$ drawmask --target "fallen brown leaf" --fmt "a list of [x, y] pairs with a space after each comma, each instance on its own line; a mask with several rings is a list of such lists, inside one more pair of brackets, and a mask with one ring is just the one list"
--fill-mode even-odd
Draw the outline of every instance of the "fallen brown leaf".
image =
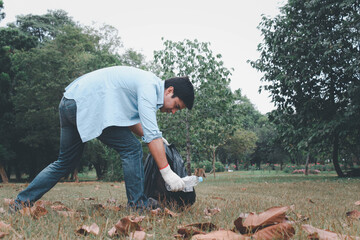
[[239, 231], [241, 234], [245, 234], [249, 232], [248, 231], [247, 226], [246, 228], [243, 224], [243, 219], [245, 218], [247, 218], [242, 215], [240, 216], [234, 221], [235, 229]]
[[116, 199], [112, 198], [110, 199], [109, 200], [108, 198], [107, 203], [112, 204], [116, 204], [117, 200], [116, 202]]
[[207, 216], [212, 216], [220, 212], [222, 211], [218, 208], [209, 209], [211, 208], [205, 208], [204, 210], [204, 214]]
[[51, 209], [55, 211], [72, 211], [71, 209], [66, 206], [61, 204], [59, 204], [51, 206]]
[[95, 223], [94, 223], [90, 226], [84, 225], [79, 229], [75, 232], [77, 233], [81, 235], [87, 236], [85, 235], [92, 233], [90, 234], [98, 235], [100, 230], [97, 224]]
[[252, 239], [249, 237], [247, 237], [240, 234], [238, 234], [229, 230], [218, 230], [220, 231], [216, 231], [205, 234], [199, 234], [195, 235], [190, 239], [193, 240], [243, 240]]
[[2, 238], [9, 234], [10, 233], [1, 232], [0, 230], [0, 238]]
[[285, 213], [289, 210], [289, 209], [288, 205], [283, 207], [274, 207], [270, 208], [259, 214], [254, 213], [250, 213], [246, 218], [242, 224], [244, 227], [248, 228], [252, 232], [253, 232], [259, 229], [267, 226], [276, 224], [281, 223], [285, 221], [286, 217]]
[[327, 240], [351, 240], [360, 240], [360, 237], [356, 237], [343, 235], [339, 234], [336, 233], [328, 230], [324, 230], [316, 228], [310, 225], [302, 225], [303, 230], [310, 234], [309, 237], [313, 237], [310, 239]]
[[168, 208], [164, 208], [164, 212], [166, 216], [176, 217], [180, 215], [176, 213], [172, 211], [171, 212]]
[[307, 199], [309, 203], [315, 204], [316, 203], [309, 198]]
[[116, 229], [115, 226], [113, 227], [108, 231], [108, 235], [111, 237], [112, 237], [118, 234]]
[[198, 234], [206, 234], [205, 231], [219, 230], [218, 229], [218, 227], [212, 223], [210, 222], [205, 222], [203, 223], [195, 223], [182, 226], [178, 226], [178, 233], [184, 236], [184, 238], [188, 238], [191, 236]]
[[51, 201], [43, 200], [39, 200], [35, 202], [34, 206], [38, 206], [42, 207], [49, 206], [53, 204]]
[[252, 239], [262, 240], [266, 240], [279, 239], [286, 240], [290, 239], [294, 236], [295, 232], [295, 230], [291, 224], [287, 223], [282, 223], [274, 225], [273, 225], [260, 230], [254, 234], [252, 235]]
[[202, 231], [195, 227], [187, 226], [183, 226], [185, 227], [178, 227], [178, 233], [182, 235], [184, 239], [185, 238], [186, 239], [197, 234], [207, 234], [203, 231]]
[[144, 240], [149, 236], [151, 236], [147, 234], [143, 231], [133, 231], [135, 232], [131, 232], [129, 235], [129, 240]]
[[140, 231], [141, 229], [140, 225], [138, 223], [142, 221], [144, 217], [144, 216], [139, 217], [127, 216], [129, 217], [125, 217], [118, 221], [115, 225], [117, 232], [126, 235], [128, 235], [129, 232], [136, 231]]
[[32, 207], [27, 207], [20, 210], [19, 211], [22, 215], [31, 216], [36, 219], [38, 219], [42, 216], [46, 215], [48, 211], [44, 208], [39, 206], [34, 206]]
[[6, 230], [6, 231], [11, 229], [11, 225], [9, 224], [7, 224], [2, 221], [0, 221], [0, 230]]
[[161, 208], [155, 208], [157, 209], [150, 210], [151, 215], [154, 216], [158, 216], [162, 215], [162, 211]]
[[346, 213], [347, 217], [350, 217], [348, 218], [353, 219], [360, 220], [360, 211], [356, 210], [354, 210]]
[[9, 205], [14, 203], [14, 199], [12, 199], [4, 198], [4, 203], [5, 205]]

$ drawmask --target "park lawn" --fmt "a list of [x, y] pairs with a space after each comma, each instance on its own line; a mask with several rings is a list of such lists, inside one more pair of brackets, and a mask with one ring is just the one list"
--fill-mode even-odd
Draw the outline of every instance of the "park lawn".
[[[206, 179], [196, 187], [197, 201], [192, 207], [183, 212], [177, 211], [179, 217], [161, 216], [152, 216], [148, 213], [141, 213], [146, 216], [140, 224], [148, 234], [153, 234], [146, 239], [175, 239], [174, 236], [177, 232], [177, 226], [193, 223], [210, 222], [222, 228], [229, 230], [234, 228], [234, 220], [238, 218], [241, 213], [255, 212], [259, 213], [273, 206], [287, 206], [294, 205], [294, 212], [288, 211], [289, 220], [297, 220], [295, 213], [308, 217], [307, 221], [294, 224], [296, 233], [292, 239], [306, 239], [307, 235], [301, 228], [301, 224], [308, 224], [321, 229], [328, 229], [337, 233], [354, 236], [360, 236], [360, 220], [350, 221], [345, 213], [354, 210], [360, 210], [360, 206], [355, 205], [355, 202], [360, 201], [360, 179], [339, 179], [333, 174], [323, 174], [306, 176], [300, 175], [284, 174], [280, 172], [254, 171], [240, 172], [216, 173], [216, 177], [208, 175]], [[96, 210], [93, 204], [111, 205], [107, 200], [116, 198], [116, 205], [125, 206], [127, 202], [124, 183], [87, 181], [78, 183], [59, 183], [41, 199], [53, 202], [59, 201], [71, 209], [80, 211], [81, 217], [64, 217], [49, 208], [47, 214], [37, 219], [17, 213], [11, 215], [7, 212], [8, 208], [3, 198], [14, 198], [18, 192], [26, 186], [25, 184], [0, 184], [0, 211], [0, 221], [11, 225], [14, 230], [10, 230], [6, 238], [15, 239], [20, 235], [27, 239], [110, 239], [108, 232], [121, 218], [131, 215], [139, 215], [139, 213], [124, 209], [119, 211], [107, 210]], [[91, 235], [83, 236], [75, 233], [83, 224], [90, 225], [95, 222], [100, 228], [99, 236]], [[222, 211], [210, 217], [204, 214], [204, 208], [218, 208]], [[81, 198], [94, 198], [94, 200], [87, 200]]]

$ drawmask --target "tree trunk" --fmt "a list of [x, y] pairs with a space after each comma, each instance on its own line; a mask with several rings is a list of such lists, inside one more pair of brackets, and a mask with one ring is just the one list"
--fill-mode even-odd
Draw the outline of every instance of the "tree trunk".
[[308, 167], [309, 163], [310, 153], [308, 152], [306, 160], [305, 169], [305, 174], [307, 177], [308, 174], [308, 170], [309, 172]]
[[215, 174], [216, 170], [215, 172], [216, 169], [215, 168], [215, 157], [216, 147], [212, 147], [213, 151], [213, 169], [214, 179], [216, 177]]
[[187, 153], [186, 160], [186, 167], [188, 175], [191, 176], [191, 160], [190, 156], [191, 152], [190, 150], [191, 146], [190, 141], [190, 128], [188, 118], [188, 113], [186, 113], [186, 149]]
[[340, 177], [345, 177], [345, 176], [341, 169], [338, 161], [339, 145], [339, 138], [338, 134], [336, 134], [334, 140], [333, 144], [333, 148], [332, 159], [335, 170], [339, 178]]
[[7, 175], [3, 166], [3, 165], [0, 164], [0, 172], [1, 178], [3, 183], [8, 183], [9, 181]]

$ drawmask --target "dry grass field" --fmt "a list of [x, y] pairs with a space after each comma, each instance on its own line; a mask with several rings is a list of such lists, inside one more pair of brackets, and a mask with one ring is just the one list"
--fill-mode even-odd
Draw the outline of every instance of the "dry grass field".
[[[355, 236], [360, 236], [360, 220], [350, 221], [346, 213], [353, 210], [360, 210], [360, 206], [355, 204], [360, 198], [360, 179], [339, 179], [333, 174], [304, 176], [278, 173], [274, 172], [228, 172], [216, 174], [216, 178], [210, 175], [196, 187], [197, 201], [193, 206], [182, 212], [174, 210], [178, 215], [174, 217], [167, 215], [153, 216], [148, 212], [139, 213], [124, 209], [99, 209], [95, 204], [102, 204], [102, 206], [126, 206], [125, 183], [99, 182], [59, 183], [41, 199], [53, 202], [58, 201], [70, 209], [77, 211], [76, 215], [64, 216], [46, 206], [47, 214], [38, 218], [24, 214], [9, 214], [5, 199], [14, 198], [19, 191], [24, 188], [26, 184], [0, 184], [0, 221], [11, 226], [3, 231], [0, 226], [0, 232], [6, 232], [5, 239], [127, 239], [123, 236], [109, 237], [108, 232], [121, 218], [132, 215], [136, 216], [141, 215], [145, 216], [140, 225], [148, 235], [147, 239], [174, 239], [178, 226], [193, 223], [210, 222], [221, 228], [229, 230], [234, 229], [234, 220], [238, 218], [240, 214], [252, 212], [260, 213], [271, 207], [293, 205], [292, 211], [286, 212], [290, 220], [298, 220], [299, 216], [308, 217], [307, 221], [294, 223], [295, 234], [291, 239], [307, 239], [307, 233], [301, 228], [301, 224], [309, 224], [317, 228], [330, 230], [340, 234]], [[99, 235], [89, 234], [85, 236], [75, 232], [83, 225], [89, 226], [94, 223], [99, 226]], [[211, 216], [207, 216], [204, 212], [205, 208], [217, 208], [221, 211]]]

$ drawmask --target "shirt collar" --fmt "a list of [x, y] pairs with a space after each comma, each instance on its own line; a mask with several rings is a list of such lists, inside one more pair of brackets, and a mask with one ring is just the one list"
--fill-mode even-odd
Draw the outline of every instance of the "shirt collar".
[[161, 81], [159, 84], [160, 88], [160, 92], [157, 99], [157, 109], [161, 108], [163, 106], [164, 102], [164, 97], [165, 85], [165, 81]]

